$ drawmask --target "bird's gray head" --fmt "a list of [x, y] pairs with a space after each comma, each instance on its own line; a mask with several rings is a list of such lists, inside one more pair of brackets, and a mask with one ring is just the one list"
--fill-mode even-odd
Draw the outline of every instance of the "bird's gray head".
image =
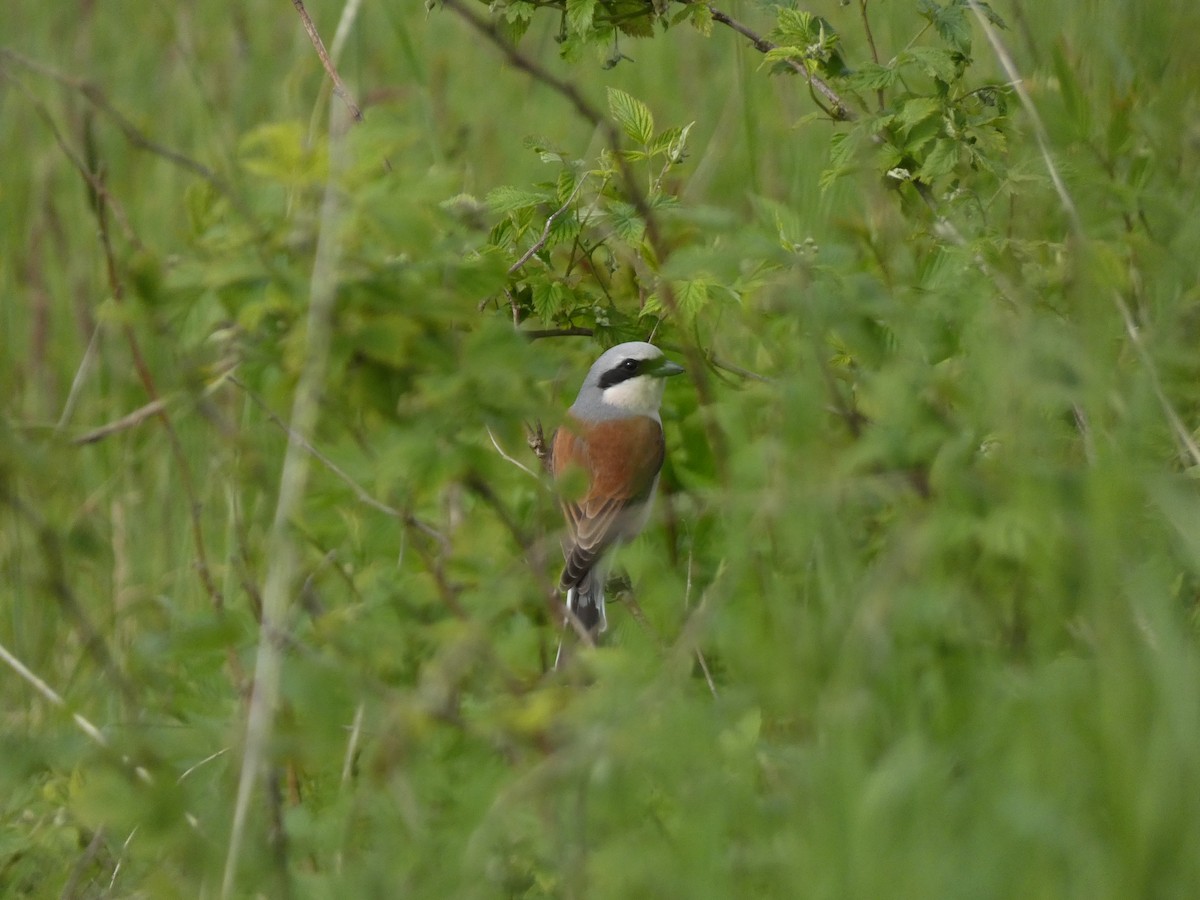
[[663, 394], [664, 378], [684, 372], [683, 368], [665, 358], [661, 350], [653, 345], [645, 342], [628, 342], [609, 348], [591, 367], [577, 398], [571, 409], [572, 413], [582, 418], [599, 419], [630, 415], [657, 417]]

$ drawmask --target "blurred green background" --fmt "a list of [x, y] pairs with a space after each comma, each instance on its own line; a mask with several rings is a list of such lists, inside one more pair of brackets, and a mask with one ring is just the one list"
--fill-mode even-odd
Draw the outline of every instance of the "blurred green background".
[[[220, 897], [231, 840], [264, 589], [293, 395], [312, 347], [307, 316], [318, 239], [337, 244], [334, 310], [309, 482], [284, 531], [296, 548], [286, 584], [281, 695], [232, 878], [232, 896], [609, 897], [1193, 897], [1200, 894], [1200, 498], [1197, 493], [1200, 68], [1193, 51], [1200, 10], [1191, 0], [992, 5], [1082, 225], [1077, 232], [1049, 174], [1035, 127], [974, 17], [956, 2], [813, 2], [858, 78], [874, 72], [864, 13], [882, 67], [915, 48], [956, 46], [942, 24], [957, 9], [967, 27], [945, 80], [907, 69], [880, 94], [829, 78], [855, 100], [856, 124], [829, 122], [797, 76], [781, 74], [732, 29], [687, 24], [575, 48], [550, 3], [535, 14], [519, 48], [607, 112], [614, 87], [645, 103], [658, 129], [692, 125], [685, 153], [658, 186], [669, 261], [618, 222], [620, 177], [584, 197], [605, 215], [509, 274], [561, 201], [562, 178], [605, 169], [604, 135], [547, 86], [517, 71], [453, 10], [384, 2], [359, 7], [336, 60], [366, 119], [329, 147], [329, 80], [289, 3], [8, 2], [0, 12], [0, 623], [0, 895], [19, 897]], [[619, 557], [633, 587], [614, 603], [605, 645], [550, 673], [559, 624], [544, 589], [556, 576], [558, 515], [549, 486], [498, 453], [537, 471], [524, 423], [554, 424], [603, 345], [654, 333], [672, 356], [711, 364], [666, 392], [667, 465], [655, 524]], [[919, 192], [892, 171], [941, 142], [956, 154]], [[739, 1], [718, 8], [766, 35], [786, 7]], [[329, 45], [345, 7], [321, 0], [307, 7]], [[574, 327], [594, 333], [530, 341], [513, 328], [513, 304], [524, 330]], [[321, 211], [333, 152], [340, 214]], [[507, 188], [545, 195], [519, 210], [501, 202]], [[18, 662], [65, 702], [61, 707], [17, 672]], [[661, 271], [684, 308], [663, 309]], [[567, 256], [594, 237], [600, 256]], [[99, 727], [103, 746], [72, 715]]]

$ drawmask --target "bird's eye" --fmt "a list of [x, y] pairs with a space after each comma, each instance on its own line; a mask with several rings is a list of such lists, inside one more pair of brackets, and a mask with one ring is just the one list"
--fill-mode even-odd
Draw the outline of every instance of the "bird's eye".
[[627, 371], [632, 372], [637, 370], [638, 366], [638, 360], [632, 359], [625, 359], [621, 366]]

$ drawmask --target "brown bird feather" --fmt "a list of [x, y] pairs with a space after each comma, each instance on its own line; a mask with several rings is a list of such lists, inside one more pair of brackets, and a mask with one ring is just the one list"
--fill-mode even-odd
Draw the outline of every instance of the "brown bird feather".
[[[564, 545], [565, 565], [560, 579], [563, 590], [578, 585], [609, 546], [637, 532], [642, 512], [640, 503], [649, 497], [665, 457], [665, 443], [661, 425], [655, 418], [640, 416], [602, 421], [586, 426], [571, 415], [553, 438], [551, 469], [556, 478], [561, 478], [575, 468], [581, 469], [588, 477], [587, 489], [581, 498], [563, 498], [561, 503], [568, 526], [568, 538]], [[639, 505], [635, 510], [629, 510], [630, 503]]]

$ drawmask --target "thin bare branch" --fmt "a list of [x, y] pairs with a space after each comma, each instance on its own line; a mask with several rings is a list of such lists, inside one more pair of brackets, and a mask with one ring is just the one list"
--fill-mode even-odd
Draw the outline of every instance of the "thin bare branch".
[[552, 458], [552, 451], [550, 445], [544, 433], [543, 426], [539, 420], [532, 423], [526, 423], [527, 439], [529, 447], [541, 464], [546, 474], [553, 474], [551, 470]]
[[197, 762], [184, 771], [177, 779], [177, 783], [181, 783], [192, 774], [200, 768], [212, 761], [219, 758], [229, 751], [230, 747], [224, 747]]
[[521, 332], [531, 340], [559, 337], [580, 336], [590, 337], [594, 335], [594, 329], [586, 327], [567, 327], [563, 328], [541, 329], [532, 329]]
[[550, 235], [553, 224], [562, 214], [568, 210], [586, 181], [586, 178], [580, 178], [570, 195], [560, 208], [553, 213], [547, 218], [542, 234], [521, 257], [509, 267], [508, 274], [512, 275], [523, 267], [546, 243]]
[[92, 169], [67, 142], [46, 105], [19, 79], [9, 75], [8, 80], [20, 90], [49, 130], [59, 149], [87, 184], [94, 210], [102, 204], [111, 210], [127, 239], [138, 248], [142, 248], [141, 241], [137, 236], [123, 207], [108, 191], [101, 173]]
[[[860, 8], [861, 16], [865, 33], [874, 63], [879, 65], [879, 56], [869, 19], [868, 10], [868, 6], [869, 0], [860, 0]], [[885, 109], [885, 97], [883, 89], [879, 88], [876, 93], [879, 111], [881, 112]]]
[[449, 538], [416, 516], [379, 501], [371, 495], [347, 473], [294, 428], [288, 425], [254, 392], [237, 377], [230, 375], [227, 379], [244, 392], [267, 417], [288, 436], [289, 441], [309, 453], [341, 481], [349, 487], [359, 501], [372, 508], [396, 519], [438, 541], [445, 549], [449, 544]]
[[[0, 644], [0, 657], [14, 672], [31, 686], [44, 698], [57, 707], [66, 709], [65, 701], [53, 688], [26, 666], [2, 644]], [[106, 749], [112, 748], [109, 741], [97, 727], [78, 712], [72, 712], [72, 718], [83, 733], [98, 745]]]
[[539, 478], [536, 472], [511, 456], [501, 447], [490, 427], [485, 426], [490, 440], [493, 446], [501, 457], [535, 479]]
[[328, 52], [315, 26], [304, 5], [303, 0], [292, 0], [294, 6], [301, 18], [302, 23], [333, 86], [334, 93], [346, 106], [355, 122], [361, 122], [363, 118], [361, 110], [351, 97], [342, 80], [335, 65]]
[[[831, 107], [827, 112], [837, 121], [852, 121], [857, 117], [833, 88], [818, 75], [812, 72], [801, 62], [789, 59], [784, 61], [791, 69], [804, 78], [815, 95], [819, 94]], [[778, 47], [775, 43], [763, 37], [744, 24], [711, 4], [706, 4], [714, 20], [747, 38], [755, 49], [764, 54]], [[678, 0], [686, 5], [700, 0]]]
[[705, 354], [708, 361], [714, 368], [729, 372], [747, 380], [756, 381], [767, 384], [775, 383], [774, 379], [759, 374], [724, 360], [710, 351]]
[[158, 398], [114, 421], [89, 431], [82, 435], [73, 439], [71, 443], [77, 445], [84, 445], [94, 443], [119, 432], [135, 427], [148, 419], [156, 416], [164, 410], [170, 402], [170, 398]]

